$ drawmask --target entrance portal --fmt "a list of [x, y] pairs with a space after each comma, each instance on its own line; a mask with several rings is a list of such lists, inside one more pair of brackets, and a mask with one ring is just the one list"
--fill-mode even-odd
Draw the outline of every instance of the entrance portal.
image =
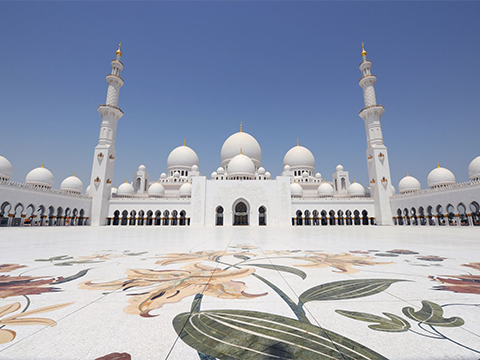
[[248, 212], [246, 204], [243, 202], [239, 202], [235, 207], [234, 217], [234, 221], [233, 225], [249, 225], [248, 222]]

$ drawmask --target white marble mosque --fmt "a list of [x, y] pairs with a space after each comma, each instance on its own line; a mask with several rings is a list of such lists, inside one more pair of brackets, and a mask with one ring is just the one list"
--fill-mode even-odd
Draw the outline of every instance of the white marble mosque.
[[285, 154], [283, 161], [284, 171], [275, 177], [262, 166], [262, 150], [256, 139], [242, 129], [225, 140], [221, 150], [221, 165], [208, 176], [201, 173], [199, 158], [193, 149], [184, 144], [172, 150], [167, 160], [167, 170], [157, 179], [151, 179], [144, 164], [133, 173], [132, 183], [126, 182], [115, 188], [112, 183], [116, 158], [115, 141], [118, 120], [124, 115], [118, 105], [120, 89], [124, 83], [121, 74], [124, 66], [120, 59], [122, 54], [120, 47], [111, 63], [112, 72], [106, 77], [108, 85], [106, 103], [97, 109], [102, 119], [98, 144], [95, 149], [91, 178], [85, 190], [83, 182], [74, 174], [62, 181], [59, 191], [52, 189], [55, 176], [43, 165], [26, 174], [25, 183], [10, 182], [14, 166], [6, 158], [0, 155], [0, 226], [69, 226], [73, 225], [112, 226], [224, 226], [240, 225], [261, 226], [342, 226], [352, 225], [480, 226], [480, 155], [470, 163], [468, 170], [471, 181], [458, 184], [453, 173], [440, 165], [431, 171], [427, 179], [428, 189], [422, 189], [419, 180], [408, 174], [398, 184], [398, 195], [391, 181], [389, 159], [382, 133], [381, 122], [384, 106], [377, 104], [374, 86], [376, 78], [371, 72], [372, 63], [362, 45], [361, 77], [359, 84], [363, 91], [365, 107], [358, 113], [365, 122], [367, 141], [366, 163], [368, 168], [369, 182], [366, 186], [351, 180], [349, 172], [338, 164], [330, 179], [315, 171], [315, 158], [309, 149], [298, 143]]

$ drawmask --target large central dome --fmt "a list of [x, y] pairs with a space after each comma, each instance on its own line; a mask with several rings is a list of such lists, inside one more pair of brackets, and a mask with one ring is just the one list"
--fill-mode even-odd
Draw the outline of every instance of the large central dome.
[[242, 151], [242, 153], [250, 158], [254, 163], [257, 169], [261, 166], [261, 149], [259, 144], [255, 138], [249, 134], [241, 131], [230, 136], [224, 143], [221, 150], [221, 166], [227, 169], [229, 161], [231, 160]]

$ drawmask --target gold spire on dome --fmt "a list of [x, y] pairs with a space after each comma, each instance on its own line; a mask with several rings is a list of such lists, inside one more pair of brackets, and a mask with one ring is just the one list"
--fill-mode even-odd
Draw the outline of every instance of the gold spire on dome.
[[186, 146], [186, 138], [184, 138], [183, 145], [184, 146]]
[[127, 178], [126, 183], [128, 183], [128, 179]]
[[75, 177], [76, 177], [75, 174], [75, 173], [74, 171], [72, 176]]
[[243, 154], [242, 149], [241, 147], [240, 150], [240, 154]]
[[122, 42], [120, 42], [118, 48], [117, 52], [116, 50], [116, 55], [120, 57], [122, 56], [121, 46]]
[[297, 136], [297, 146], [299, 146], [299, 138]]
[[437, 168], [440, 168], [439, 162], [437, 162]]
[[367, 53], [364, 48], [364, 44], [362, 41], [362, 49], [361, 56], [363, 57], [367, 55]]
[[240, 132], [243, 132], [243, 122], [241, 122], [240, 125]]
[[44, 162], [42, 162], [42, 166], [40, 167], [44, 168]]
[[408, 170], [406, 173], [407, 178], [409, 175]]
[[356, 179], [354, 179], [354, 183], [356, 183]]

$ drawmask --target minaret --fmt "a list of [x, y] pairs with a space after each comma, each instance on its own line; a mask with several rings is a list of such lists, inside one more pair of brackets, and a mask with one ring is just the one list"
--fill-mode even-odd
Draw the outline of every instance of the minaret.
[[120, 88], [124, 85], [124, 81], [120, 76], [124, 66], [120, 59], [122, 55], [120, 42], [116, 55], [116, 59], [111, 61], [112, 72], [106, 78], [108, 85], [106, 103], [98, 107], [102, 120], [98, 144], [95, 148], [91, 178], [90, 195], [92, 199], [91, 224], [94, 226], [105, 225], [108, 209], [114, 170], [115, 156], [115, 141], [117, 125], [118, 120], [123, 116], [123, 112], [118, 106]]
[[371, 61], [367, 60], [367, 53], [362, 42], [362, 61], [359, 67], [362, 73], [362, 77], [359, 82], [359, 86], [362, 87], [365, 107], [359, 112], [359, 116], [365, 121], [365, 125], [367, 140], [367, 150], [366, 152], [371, 193], [374, 199], [375, 215], [376, 221], [378, 225], [392, 225], [392, 216], [390, 204], [391, 188], [391, 179], [387, 149], [384, 144], [381, 125], [381, 117], [385, 108], [381, 105], [377, 105], [374, 85], [376, 81], [376, 77], [371, 74]]

